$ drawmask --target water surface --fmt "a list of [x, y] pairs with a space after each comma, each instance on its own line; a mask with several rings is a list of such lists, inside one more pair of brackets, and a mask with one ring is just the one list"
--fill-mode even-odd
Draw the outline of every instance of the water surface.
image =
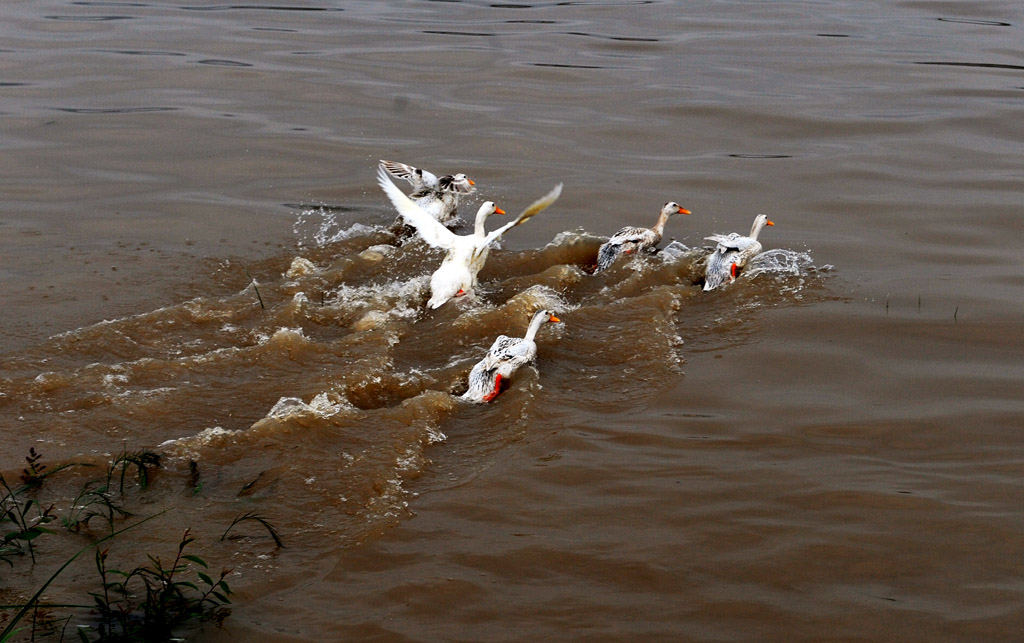
[[[111, 550], [128, 567], [156, 550], [173, 554], [184, 526], [192, 526], [198, 554], [232, 569], [235, 609], [222, 631], [208, 625], [195, 640], [973, 640], [1010, 640], [1020, 637], [1024, 536], [1021, 490], [1024, 332], [1020, 209], [1024, 175], [1020, 7], [1010, 2], [372, 2], [222, 5], [48, 1], [7, 6], [0, 24], [0, 224], [2, 472], [15, 479], [31, 446], [51, 461], [105, 463], [124, 448], [153, 448], [165, 458], [151, 488], [132, 497], [140, 514], [167, 512]], [[459, 209], [467, 218], [485, 198], [514, 213], [561, 181], [564, 196], [493, 250], [477, 296], [427, 312], [427, 278], [441, 256], [418, 242], [400, 244], [389, 230], [395, 216], [373, 177], [378, 158], [471, 175], [480, 191]], [[541, 330], [537, 367], [524, 369], [495, 403], [478, 408], [457, 401], [469, 370], [498, 334], [520, 335], [538, 306], [553, 307], [564, 322]], [[734, 285], [707, 294], [699, 289], [708, 233], [745, 232], [761, 211], [777, 223], [761, 235], [767, 253]], [[601, 241], [623, 225], [650, 225], [670, 199], [695, 213], [670, 220], [659, 255], [631, 257], [597, 277], [587, 271]], [[47, 562], [4, 572], [14, 590], [28, 591], [85, 541], [53, 536]], [[264, 516], [281, 532], [284, 550], [253, 526], [242, 540], [217, 540], [233, 518], [249, 510]], [[94, 571], [82, 563], [51, 598], [73, 602], [88, 592]], [[72, 468], [48, 488], [67, 504], [91, 472]]]

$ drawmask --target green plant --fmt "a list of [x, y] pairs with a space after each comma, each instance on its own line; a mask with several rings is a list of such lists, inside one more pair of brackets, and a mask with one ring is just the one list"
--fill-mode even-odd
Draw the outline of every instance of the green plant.
[[64, 562], [38, 589], [34, 595], [24, 605], [20, 606], [19, 610], [12, 620], [0, 634], [0, 643], [6, 643], [23, 628], [17, 627], [28, 611], [39, 605], [38, 601], [40, 597], [54, 580], [75, 560], [83, 553], [100, 544], [115, 537], [120, 534], [160, 515], [165, 512], [161, 512], [152, 516], [145, 518], [95, 541], [85, 546]]
[[0, 527], [9, 522], [14, 528], [9, 530], [5, 529], [0, 541], [0, 559], [13, 567], [12, 557], [24, 554], [27, 550], [34, 564], [35, 554], [33, 542], [40, 534], [53, 532], [43, 526], [55, 519], [53, 504], [45, 509], [37, 500], [31, 498], [22, 500], [20, 497], [28, 486], [14, 490], [0, 473], [0, 486], [3, 490], [3, 496], [0, 496]]
[[[177, 554], [170, 566], [165, 566], [159, 558], [149, 555], [150, 564], [138, 567], [128, 572], [107, 568], [108, 550], [96, 551], [96, 566], [101, 578], [102, 592], [92, 592], [99, 623], [90, 628], [98, 635], [97, 641], [163, 641], [168, 639], [172, 631], [193, 620], [212, 620], [220, 624], [230, 613], [230, 588], [225, 579], [231, 570], [223, 569], [216, 580], [204, 571], [195, 571], [195, 575], [204, 588], [182, 577], [191, 567], [189, 563], [208, 569], [207, 563], [200, 557], [183, 553], [186, 547], [195, 540], [187, 528], [179, 544]], [[89, 641], [85, 626], [79, 626], [79, 638], [84, 641]], [[141, 582], [141, 592], [133, 591]], [[111, 580], [117, 576], [124, 580]]]
[[23, 483], [20, 487], [13, 488], [4, 477], [0, 474], [0, 531], [0, 560], [13, 567], [12, 558], [28, 553], [34, 564], [35, 556], [34, 540], [44, 533], [54, 533], [45, 526], [56, 519], [55, 508], [52, 504], [46, 508], [35, 498], [24, 498], [29, 491], [39, 488], [48, 477], [72, 466], [79, 466], [79, 463], [66, 463], [47, 471], [47, 466], [41, 462], [42, 455], [33, 447], [25, 458], [27, 465], [20, 476]]
[[34, 447], [30, 447], [29, 455], [25, 459], [28, 465], [23, 471], [21, 478], [24, 483], [28, 486], [33, 487], [41, 485], [46, 475], [42, 473], [46, 469], [46, 465], [39, 462], [42, 456], [41, 454], [37, 453]]
[[[67, 515], [62, 519], [66, 528], [75, 532], [88, 527], [92, 519], [100, 518], [106, 522], [111, 532], [114, 530], [115, 520], [133, 515], [124, 506], [125, 481], [130, 467], [135, 467], [138, 487], [143, 490], [148, 486], [152, 468], [160, 467], [160, 455], [152, 451], [144, 450], [129, 452], [123, 447], [121, 454], [110, 463], [103, 478], [87, 482], [78, 493]], [[115, 492], [115, 477], [117, 483]]]
[[[224, 540], [228, 538], [228, 533], [238, 524], [245, 521], [254, 521], [259, 523], [265, 527], [278, 548], [284, 548], [283, 542], [273, 526], [262, 516], [253, 512], [249, 512], [235, 518], [229, 526], [221, 536], [220, 540]], [[241, 536], [232, 536], [234, 538]]]
[[[148, 563], [125, 572], [108, 566], [109, 548], [99, 549], [101, 544], [166, 512], [161, 512], [118, 529], [119, 518], [129, 517], [125, 485], [133, 472], [139, 488], [144, 490], [150, 482], [152, 469], [160, 466], [160, 454], [145, 450], [132, 452], [124, 450], [110, 463], [102, 477], [85, 482], [69, 509], [59, 517], [69, 531], [77, 533], [94, 518], [99, 518], [109, 526], [109, 533], [82, 548], [62, 564], [24, 604], [4, 605], [0, 608], [19, 610], [0, 634], [0, 643], [8, 643], [31, 622], [31, 639], [41, 636], [58, 636], [64, 641], [64, 631], [82, 610], [89, 610], [89, 621], [77, 626], [77, 638], [85, 643], [142, 641], [165, 642], [171, 640], [172, 632], [195, 622], [214, 622], [219, 626], [230, 613], [231, 591], [226, 579], [231, 569], [222, 569], [218, 575], [210, 575], [208, 564], [200, 557], [185, 552], [194, 539], [189, 530], [185, 530], [172, 563], [166, 566], [159, 557], [148, 555]], [[28, 464], [21, 477], [24, 484], [14, 489], [0, 474], [0, 559], [13, 567], [12, 557], [28, 553], [36, 561], [33, 540], [43, 533], [55, 533], [43, 526], [58, 518], [54, 505], [45, 508], [37, 499], [25, 497], [41, 486], [47, 477], [76, 463], [71, 463], [48, 469], [33, 448], [26, 460]], [[88, 605], [40, 603], [41, 595], [73, 561], [93, 547], [100, 584], [99, 591], [88, 592], [94, 601]], [[222, 535], [223, 541], [239, 522], [256, 521], [263, 525], [280, 548], [284, 546], [274, 527], [260, 515], [250, 512], [236, 518]], [[189, 483], [195, 495], [200, 489], [198, 465], [191, 463]], [[76, 610], [70, 617], [54, 612], [58, 608]]]
[[124, 448], [120, 456], [113, 461], [108, 470], [108, 482], [118, 467], [121, 468], [119, 487], [119, 492], [123, 494], [125, 479], [129, 466], [135, 466], [139, 488], [146, 489], [149, 483], [150, 468], [160, 467], [160, 455], [152, 451], [144, 450], [129, 452]]
[[120, 500], [110, 489], [110, 481], [109, 477], [105, 480], [93, 480], [85, 483], [77, 495], [68, 512], [62, 519], [64, 526], [70, 531], [78, 533], [83, 527], [88, 528], [90, 521], [94, 518], [101, 518], [106, 521], [111, 532], [113, 532], [116, 518], [132, 516], [131, 512], [124, 508]]

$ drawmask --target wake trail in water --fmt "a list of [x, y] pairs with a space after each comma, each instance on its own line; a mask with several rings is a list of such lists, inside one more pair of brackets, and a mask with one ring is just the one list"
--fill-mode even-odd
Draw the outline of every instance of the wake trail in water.
[[[830, 267], [815, 268], [809, 253], [771, 249], [754, 259], [739, 280], [717, 292], [703, 293], [699, 287], [708, 250], [671, 241], [659, 253], [627, 256], [597, 276], [590, 271], [603, 238], [580, 230], [562, 232], [541, 249], [492, 251], [477, 292], [428, 311], [429, 276], [444, 256], [417, 239], [397, 240], [392, 230], [376, 222], [342, 223], [337, 211], [304, 210], [295, 221], [299, 253], [283, 253], [243, 267], [227, 259], [218, 267], [217, 281], [188, 301], [62, 333], [27, 351], [8, 356], [0, 381], [0, 408], [20, 421], [24, 436], [39, 436], [52, 455], [108, 451], [111, 438], [158, 446], [183, 476], [189, 460], [219, 471], [206, 490], [215, 498], [257, 475], [291, 488], [291, 502], [307, 507], [330, 532], [354, 539], [380, 522], [401, 519], [408, 511], [404, 482], [428, 470], [430, 446], [449, 441], [454, 429], [467, 452], [484, 459], [545, 417], [558, 417], [578, 411], [616, 413], [650, 399], [682, 378], [687, 347], [728, 346], [758, 324], [755, 308], [802, 303], [817, 292]], [[481, 410], [459, 401], [469, 372], [499, 334], [521, 337], [534, 310], [553, 310], [563, 321], [539, 332], [537, 364], [519, 370], [509, 389]], [[459, 427], [466, 421], [484, 424], [469, 434]], [[27, 438], [11, 452], [28, 451]]]

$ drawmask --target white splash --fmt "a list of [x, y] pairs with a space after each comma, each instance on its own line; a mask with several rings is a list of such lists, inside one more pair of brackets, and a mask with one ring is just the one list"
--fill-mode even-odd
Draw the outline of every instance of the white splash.
[[[347, 228], [342, 228], [337, 219], [336, 214], [323, 207], [304, 210], [298, 215], [293, 226], [293, 233], [299, 239], [298, 243], [300, 247], [306, 246], [321, 247], [332, 243], [359, 236], [367, 236], [383, 228], [356, 223]], [[304, 232], [309, 226], [313, 228], [312, 232]]]
[[285, 275], [286, 278], [293, 279], [313, 273], [316, 269], [315, 264], [309, 260], [302, 257], [295, 257]]
[[565, 313], [576, 309], [580, 306], [569, 303], [562, 294], [550, 287], [540, 284], [536, 284], [529, 287], [512, 297], [509, 302], [521, 299], [524, 299], [530, 303], [532, 308], [538, 310], [544, 308], [553, 311], [557, 314]]
[[205, 429], [193, 436], [189, 436], [168, 440], [158, 446], [168, 452], [168, 455], [182, 457], [187, 456], [194, 457], [197, 449], [207, 446], [214, 442], [230, 438], [243, 432], [236, 430], [229, 430], [218, 426]]
[[258, 333], [256, 337], [258, 344], [263, 345], [271, 342], [287, 344], [293, 342], [305, 342], [307, 341], [302, 328], [297, 327], [295, 328], [281, 327], [275, 331], [271, 336], [264, 333]]
[[429, 275], [422, 275], [416, 278], [380, 284], [357, 286], [342, 284], [332, 292], [332, 306], [339, 306], [351, 311], [367, 311], [363, 316], [367, 325], [382, 321], [378, 316], [368, 316], [369, 312], [376, 311], [385, 314], [386, 318], [410, 321], [416, 319], [422, 312], [422, 302], [428, 285]]
[[559, 232], [546, 246], [546, 248], [556, 248], [571, 247], [576, 244], [587, 243], [596, 244], [608, 239], [604, 237], [596, 236], [587, 232], [580, 227], [576, 230]]
[[813, 266], [813, 260], [809, 252], [799, 252], [783, 249], [772, 249], [759, 254], [751, 260], [746, 269], [748, 276], [754, 276], [761, 273], [769, 273], [794, 276], [805, 275]]
[[683, 258], [688, 258], [695, 250], [678, 241], [673, 241], [659, 251], [658, 256], [665, 261], [677, 261]]
[[272, 408], [266, 416], [278, 420], [310, 415], [322, 418], [328, 418], [343, 412], [348, 412], [356, 410], [346, 400], [321, 392], [314, 396], [309, 403], [305, 403], [301, 398], [293, 397], [282, 397]]

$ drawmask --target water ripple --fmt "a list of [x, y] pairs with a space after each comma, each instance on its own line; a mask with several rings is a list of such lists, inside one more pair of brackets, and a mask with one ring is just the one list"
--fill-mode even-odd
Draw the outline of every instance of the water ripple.
[[997, 26], [1001, 27], [1008, 26], [1012, 26], [1011, 23], [999, 21], [975, 19], [957, 18], [941, 18], [941, 17], [936, 20], [943, 22], [957, 23], [978, 25], [985, 26]]
[[213, 5], [211, 6], [181, 6], [180, 9], [188, 11], [207, 12], [241, 10], [268, 11], [301, 12], [342, 12], [345, 8], [336, 7], [296, 6], [270, 5]]
[[104, 22], [126, 20], [136, 19], [132, 16], [114, 16], [110, 15], [102, 16], [81, 16], [59, 15], [50, 15], [45, 18], [50, 20], [80, 22]]
[[964, 62], [942, 61], [918, 61], [914, 64], [923, 65], [940, 66], [963, 67], [995, 69], [1003, 69], [1020, 71], [1024, 71], [1024, 66], [1018, 65], [995, 63], [980, 63]]
[[61, 107], [51, 108], [60, 111], [78, 114], [124, 114], [145, 113], [175, 111], [180, 109], [176, 107], [154, 106], [148, 106], [144, 107], [125, 107], [103, 108], [79, 108]]

